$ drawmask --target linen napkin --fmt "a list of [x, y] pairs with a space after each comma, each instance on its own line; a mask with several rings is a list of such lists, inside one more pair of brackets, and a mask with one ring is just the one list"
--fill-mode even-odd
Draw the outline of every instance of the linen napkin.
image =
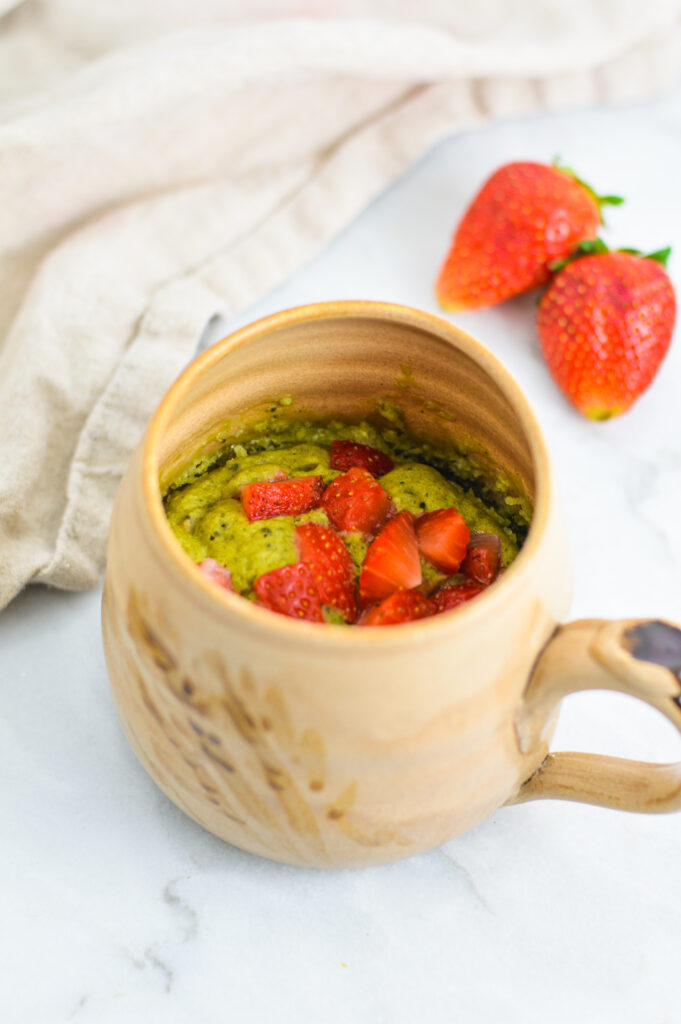
[[215, 313], [233, 314], [269, 290], [298, 267], [437, 140], [485, 119], [549, 108], [639, 98], [670, 85], [681, 62], [681, 0], [549, 0], [533, 3], [526, 0], [422, 0], [417, 6], [380, 0], [296, 3], [231, 0], [24, 1], [0, 0], [0, 438], [0, 608], [31, 580], [71, 589], [92, 587], [102, 575], [109, 516], [118, 481], [156, 403], [193, 354], [205, 324]]

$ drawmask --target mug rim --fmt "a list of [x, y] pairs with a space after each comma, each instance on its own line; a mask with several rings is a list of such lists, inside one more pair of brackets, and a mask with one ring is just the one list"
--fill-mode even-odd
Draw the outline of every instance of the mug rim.
[[[512, 597], [513, 590], [519, 590], [532, 569], [533, 558], [544, 536], [552, 497], [550, 460], [542, 433], [525, 393], [497, 357], [466, 331], [439, 316], [401, 304], [366, 300], [333, 300], [292, 307], [258, 319], [233, 331], [194, 358], [168, 389], [152, 416], [141, 444], [142, 501], [155, 537], [169, 561], [198, 595], [208, 599], [207, 609], [221, 617], [241, 619], [245, 625], [291, 640], [347, 649], [349, 645], [366, 649], [424, 641], [427, 635], [444, 631], [451, 635], [468, 630], [478, 618], [494, 616], [495, 609]], [[196, 567], [174, 536], [166, 517], [160, 492], [158, 455], [159, 441], [178, 403], [199, 376], [234, 350], [279, 328], [320, 319], [341, 319], [347, 317], [392, 320], [418, 328], [457, 347], [483, 369], [510, 402], [521, 423], [531, 454], [536, 483], [534, 509], [527, 537], [513, 563], [494, 584], [476, 598], [450, 611], [388, 629], [319, 628], [320, 624], [275, 613], [211, 583]]]

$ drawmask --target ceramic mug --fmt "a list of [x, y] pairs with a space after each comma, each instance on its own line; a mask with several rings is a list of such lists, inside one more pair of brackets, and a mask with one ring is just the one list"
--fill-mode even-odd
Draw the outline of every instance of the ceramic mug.
[[[681, 629], [663, 622], [587, 620], [558, 626], [570, 606], [570, 576], [566, 543], [548, 455], [534, 416], [518, 386], [490, 353], [456, 326], [428, 314], [400, 306], [366, 302], [332, 302], [289, 310], [243, 328], [202, 354], [172, 386], [153, 418], [121, 484], [113, 513], [103, 605], [105, 651], [119, 718], [140, 761], [165, 793], [197, 822], [233, 845], [278, 861], [319, 867], [375, 864], [438, 846], [505, 804], [545, 797], [575, 800], [639, 811], [667, 811], [681, 808], [681, 765], [649, 764], [579, 753], [548, 753], [561, 697], [576, 690], [604, 688], [636, 695], [656, 707], [681, 729]], [[387, 401], [399, 406], [409, 432], [441, 444], [455, 436], [534, 496], [534, 515], [526, 542], [514, 563], [487, 592], [453, 612], [397, 627], [333, 629], [276, 615], [209, 583], [182, 551], [165, 520], [160, 489], [198, 450], [211, 454], [223, 433], [261, 421], [274, 399], [292, 395], [291, 416], [365, 418]]]

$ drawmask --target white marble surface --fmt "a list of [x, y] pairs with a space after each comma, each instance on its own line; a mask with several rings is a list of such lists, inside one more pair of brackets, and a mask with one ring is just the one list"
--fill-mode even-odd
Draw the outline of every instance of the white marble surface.
[[[531, 1024], [548, 1019], [555, 1024], [677, 1024], [681, 1017], [678, 977], [681, 943], [681, 817], [648, 818], [550, 801], [501, 810], [480, 826], [430, 854], [384, 868], [325, 874], [264, 862], [224, 845], [184, 817], [152, 784], [125, 743], [111, 706], [99, 635], [99, 593], [68, 595], [34, 589], [21, 596], [0, 618], [0, 880], [0, 1020], [2, 1024], [243, 1022], [397, 1024]], [[680, 93], [651, 104], [510, 122], [458, 137], [439, 147], [291, 281], [237, 319], [241, 323], [292, 304], [339, 297], [393, 300], [435, 310], [430, 288], [455, 220], [475, 188], [496, 165], [515, 158], [549, 159], [559, 152], [601, 191], [620, 191], [629, 203], [610, 214], [612, 242], [652, 249], [670, 243], [678, 248], [671, 270], [681, 284]], [[496, 310], [457, 319], [497, 354], [525, 388], [545, 429], [562, 485], [575, 565], [574, 616], [660, 615], [681, 621], [681, 344], [678, 337], [654, 387], [626, 418], [597, 426], [579, 419], [556, 392], [540, 359], [532, 324], [533, 300], [523, 299]], [[566, 701], [556, 745], [665, 760], [679, 757], [678, 737], [658, 714], [628, 698], [590, 693]]]

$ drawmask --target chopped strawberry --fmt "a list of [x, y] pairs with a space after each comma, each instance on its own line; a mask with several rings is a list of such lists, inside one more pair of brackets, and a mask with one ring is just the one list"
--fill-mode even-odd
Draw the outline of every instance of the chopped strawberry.
[[365, 468], [374, 478], [379, 477], [389, 472], [395, 467], [391, 458], [380, 450], [364, 444], [347, 440], [337, 440], [332, 442], [330, 452], [330, 463], [332, 468], [342, 471], [346, 471], [354, 467]]
[[234, 588], [232, 584], [232, 579], [230, 571], [214, 559], [210, 558], [206, 558], [201, 562], [196, 564], [198, 569], [210, 580], [224, 589], [229, 591], [234, 592]]
[[443, 612], [455, 608], [477, 596], [485, 590], [486, 586], [473, 580], [467, 580], [462, 583], [448, 586], [443, 588], [436, 593], [431, 599], [437, 613]]
[[315, 583], [311, 568], [302, 562], [270, 571], [257, 578], [254, 584], [254, 590], [261, 604], [275, 612], [292, 617], [317, 622], [323, 622], [322, 605]]
[[419, 548], [422, 555], [438, 570], [449, 575], [456, 573], [465, 555], [470, 536], [470, 532], [462, 515], [454, 508], [447, 508], [424, 514], [416, 521], [416, 530]]
[[501, 549], [499, 537], [495, 534], [478, 534], [473, 537], [469, 543], [466, 555], [461, 564], [461, 572], [482, 584], [489, 585], [497, 576], [501, 566]]
[[322, 604], [335, 609], [341, 613], [347, 622], [354, 622], [357, 610], [356, 605], [354, 579], [354, 565], [348, 551], [340, 537], [333, 529], [313, 523], [307, 523], [297, 527], [296, 536], [301, 562], [305, 563], [311, 571], [313, 582]]
[[365, 468], [355, 467], [335, 479], [326, 489], [322, 498], [321, 504], [329, 519], [338, 529], [347, 531], [370, 532], [377, 528], [385, 519], [392, 507], [389, 496]]
[[360, 579], [360, 604], [364, 606], [375, 601], [383, 600], [399, 588], [412, 589], [421, 583], [422, 577], [417, 540], [413, 522], [413, 516], [407, 512], [402, 512], [390, 520], [371, 544], [364, 559]]
[[324, 488], [322, 476], [307, 476], [287, 480], [265, 483], [255, 483], [245, 486], [241, 492], [241, 499], [246, 515], [250, 522], [282, 515], [298, 515], [318, 507]]
[[434, 614], [435, 608], [432, 601], [419, 590], [408, 590], [398, 589], [380, 603], [370, 609], [362, 616], [360, 625], [381, 626], [404, 623], [424, 618]]

